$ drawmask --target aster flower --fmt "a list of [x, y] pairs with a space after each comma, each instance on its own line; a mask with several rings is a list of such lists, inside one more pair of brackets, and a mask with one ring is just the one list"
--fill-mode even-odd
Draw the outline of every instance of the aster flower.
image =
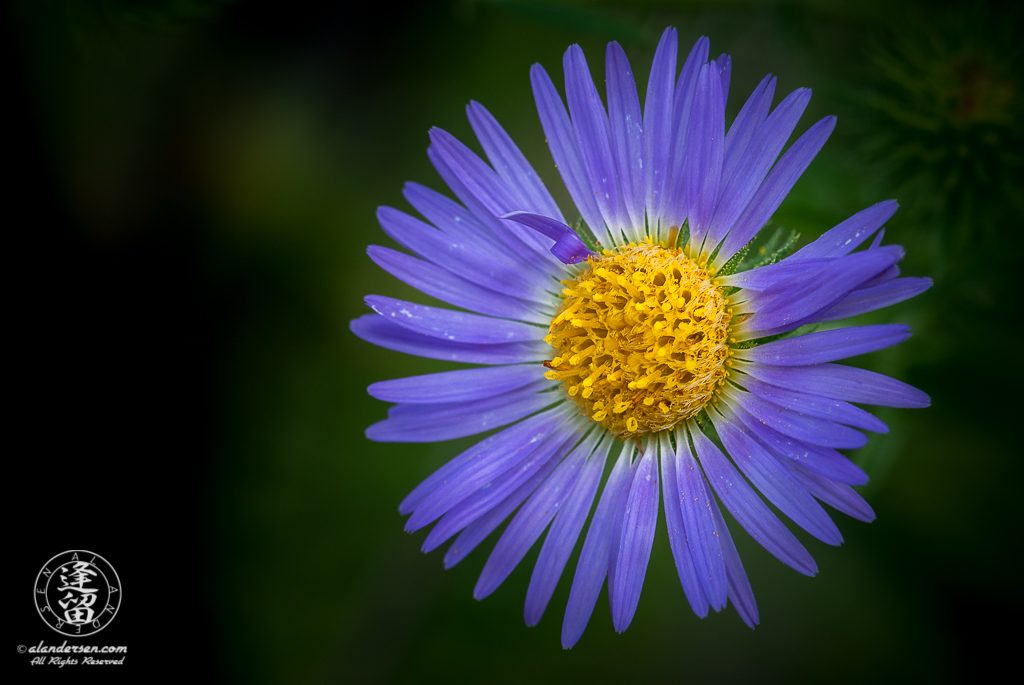
[[437, 442], [503, 428], [461, 453], [415, 488], [400, 506], [410, 532], [434, 523], [422, 547], [427, 552], [454, 538], [444, 557], [446, 568], [458, 563], [511, 515], [473, 591], [478, 600], [495, 591], [547, 529], [527, 592], [524, 618], [529, 626], [539, 622], [579, 538], [584, 537], [563, 623], [562, 645], [569, 648], [581, 637], [607, 577], [613, 624], [619, 633], [628, 627], [638, 604], [662, 502], [670, 545], [686, 597], [699, 618], [731, 602], [749, 627], [758, 623], [758, 609], [721, 508], [772, 554], [802, 574], [816, 574], [816, 562], [761, 497], [817, 539], [837, 546], [843, 539], [819, 501], [862, 521], [873, 520], [872, 508], [852, 489], [868, 476], [837, 450], [861, 448], [868, 440], [862, 431], [887, 432], [885, 424], [853, 403], [901, 407], [927, 407], [927, 395], [897, 380], [832, 362], [899, 343], [911, 335], [905, 325], [861, 326], [808, 331], [807, 327], [882, 308], [926, 290], [930, 279], [898, 278], [901, 247], [881, 244], [883, 224], [897, 208], [894, 201], [881, 202], [849, 218], [791, 256], [776, 261], [792, 243], [747, 257], [747, 248], [834, 129], [834, 116], [818, 121], [779, 157], [808, 101], [811, 91], [799, 88], [771, 109], [776, 79], [765, 76], [726, 132], [724, 114], [731, 64], [727, 54], [709, 62], [709, 41], [699, 39], [678, 71], [676, 30], [668, 28], [658, 46], [641, 109], [633, 75], [622, 48], [613, 41], [606, 51], [606, 110], [578, 45], [563, 57], [568, 110], [542, 66], [531, 69], [532, 88], [551, 153], [573, 201], [573, 229], [519, 149], [485, 108], [474, 101], [466, 110], [489, 164], [445, 131], [432, 129], [428, 156], [459, 202], [411, 182], [404, 197], [429, 223], [387, 206], [377, 214], [384, 231], [412, 254], [372, 245], [368, 254], [381, 268], [423, 292], [466, 311], [449, 310], [372, 295], [365, 299], [374, 312], [351, 322], [354, 333], [370, 343], [414, 355], [481, 366], [374, 383], [370, 395], [397, 404], [366, 432], [372, 441]]

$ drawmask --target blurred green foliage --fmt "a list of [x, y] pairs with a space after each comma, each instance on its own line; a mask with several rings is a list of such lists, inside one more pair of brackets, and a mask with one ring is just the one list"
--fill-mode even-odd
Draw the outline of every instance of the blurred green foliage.
[[1024, 191], [1017, 182], [1024, 171], [1024, 141], [1019, 123], [1024, 112], [1024, 97], [1020, 85], [1024, 54], [1019, 42], [1024, 13], [1017, 4], [1002, 14], [976, 3], [932, 10], [930, 18], [925, 7], [909, 13], [899, 32], [894, 28], [873, 41], [868, 75], [876, 77], [859, 94], [868, 113], [860, 123], [871, 159], [879, 164], [884, 184], [913, 201], [907, 209], [947, 233], [942, 251], [964, 258], [981, 259], [997, 240], [1020, 247], [1017, 231], [1010, 231], [1005, 210], [1024, 211]]
[[[1009, 5], [876, 2], [564, 2], [479, 0], [353, 7], [193, 0], [64, 2], [16, 2], [11, 8], [58, 190], [83, 236], [114, 247], [157, 231], [185, 244], [226, 333], [209, 344], [215, 370], [216, 428], [205, 503], [207, 590], [216, 618], [216, 648], [225, 673], [238, 682], [518, 682], [712, 680], [951, 680], [970, 672], [1001, 615], [1021, 606], [1011, 535], [1020, 467], [1016, 426], [1021, 369], [993, 348], [1019, 340], [1021, 184], [1021, 13]], [[936, 288], [912, 301], [861, 318], [863, 323], [907, 321], [916, 335], [905, 344], [856, 361], [925, 389], [935, 402], [929, 410], [878, 410], [893, 429], [853, 456], [873, 477], [866, 491], [879, 519], [869, 527], [838, 516], [847, 544], [829, 549], [801, 534], [822, 570], [813, 581], [791, 572], [742, 534], [736, 535], [761, 611], [761, 627], [749, 632], [731, 609], [699, 622], [686, 605], [661, 527], [635, 622], [623, 636], [614, 635], [603, 597], [578, 648], [563, 653], [557, 640], [569, 583], [564, 578], [539, 628], [524, 628], [520, 611], [536, 549], [493, 596], [478, 604], [470, 596], [489, 544], [451, 572], [417, 550], [423, 535], [405, 536], [396, 505], [413, 486], [471, 441], [434, 445], [373, 444], [362, 437], [365, 426], [384, 417], [386, 407], [364, 393], [369, 382], [452, 367], [372, 348], [347, 332], [347, 321], [365, 312], [364, 293], [429, 300], [380, 272], [363, 253], [367, 243], [391, 244], [375, 223], [377, 205], [405, 206], [400, 191], [407, 179], [442, 188], [425, 155], [428, 127], [440, 126], [477, 148], [461, 108], [472, 98], [486, 105], [523, 149], [564, 209], [571, 206], [546, 149], [529, 88], [528, 67], [540, 61], [560, 84], [562, 51], [573, 41], [582, 45], [596, 74], [602, 73], [604, 43], [618, 38], [644, 81], [661, 30], [677, 25], [683, 52], [702, 34], [734, 58], [727, 120], [766, 72], [779, 75], [778, 99], [800, 85], [817, 92], [796, 134], [826, 114], [839, 113], [839, 128], [773, 219], [808, 241], [867, 205], [895, 195], [904, 207], [888, 225], [886, 241], [907, 246], [904, 274], [936, 277]]]

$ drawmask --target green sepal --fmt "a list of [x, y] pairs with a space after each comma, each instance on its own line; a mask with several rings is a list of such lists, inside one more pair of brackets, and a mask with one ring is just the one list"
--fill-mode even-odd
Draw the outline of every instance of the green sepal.
[[753, 263], [748, 269], [752, 269], [776, 263], [789, 255], [799, 239], [800, 235], [796, 230], [790, 230], [789, 236], [782, 240], [781, 246], [777, 247], [786, 229], [779, 227], [766, 244], [757, 251], [757, 256]]
[[593, 252], [599, 254], [603, 254], [603, 247], [581, 216], [575, 223], [574, 230], [588, 248]]
[[716, 276], [727, 276], [734, 273], [742, 262], [747, 254], [751, 246], [751, 242], [750, 241], [729, 259], [726, 263], [716, 274]]
[[718, 243], [709, 255], [706, 263], [711, 264], [715, 261], [724, 243], [724, 241]]
[[680, 228], [675, 244], [676, 248], [686, 248], [690, 238], [690, 230], [688, 220], [685, 220]]
[[748, 349], [778, 340], [785, 339], [807, 334], [813, 332], [819, 328], [820, 324], [816, 323], [806, 325], [785, 333], [748, 340], [730, 345], [734, 349]]

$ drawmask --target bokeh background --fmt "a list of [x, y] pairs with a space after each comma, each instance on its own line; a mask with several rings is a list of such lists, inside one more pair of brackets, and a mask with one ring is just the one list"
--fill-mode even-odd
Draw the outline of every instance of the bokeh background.
[[[28, 578], [60, 545], [104, 548], [130, 592], [117, 631], [133, 646], [132, 680], [177, 667], [208, 680], [239, 683], [821, 681], [966, 680], [1008, 664], [1015, 646], [1010, 629], [1023, 607], [1019, 577], [1020, 460], [1022, 177], [1022, 12], [1013, 3], [775, 0], [609, 2], [510, 0], [366, 3], [221, 0], [24, 0], [8, 6], [9, 162], [7, 240], [14, 437], [30, 439], [11, 498], [22, 521], [13, 549]], [[575, 554], [541, 625], [525, 628], [521, 610], [536, 549], [492, 597], [476, 603], [471, 591], [496, 535], [453, 571], [418, 550], [425, 533], [406, 535], [396, 505], [417, 483], [469, 442], [403, 446], [371, 443], [362, 434], [387, 408], [364, 392], [372, 381], [452, 368], [371, 347], [347, 331], [369, 293], [429, 301], [375, 268], [364, 252], [368, 244], [392, 245], [374, 220], [378, 205], [406, 207], [400, 189], [408, 179], [443, 188], [425, 156], [428, 128], [439, 125], [476, 148], [463, 106], [478, 99], [502, 122], [566, 209], [571, 206], [546, 148], [529, 87], [528, 67], [540, 61], [561, 85], [561, 55], [571, 42], [582, 45], [601, 84], [605, 43], [619, 40], [643, 84], [663, 27], [677, 26], [683, 54], [701, 34], [734, 59], [727, 122], [765, 72], [778, 75], [777, 100], [797, 86], [815, 90], [797, 134], [826, 114], [838, 114], [838, 129], [774, 217], [775, 224], [801, 231], [804, 244], [857, 210], [891, 196], [901, 201], [886, 238], [907, 247], [903, 273], [936, 279], [931, 291], [861, 322], [908, 322], [915, 331], [909, 342], [853, 362], [911, 382], [934, 398], [926, 410], [878, 410], [893, 429], [851, 456], [872, 475], [864, 493], [879, 516], [870, 526], [836, 515], [846, 543], [831, 549], [798, 531], [821, 568], [812, 580], [785, 567], [742, 533], [735, 536], [760, 607], [761, 626], [750, 632], [731, 609], [699, 621], [689, 610], [673, 566], [662, 519], [637, 615], [625, 635], [614, 634], [603, 593], [587, 632], [573, 651], [561, 650], [558, 636]]]

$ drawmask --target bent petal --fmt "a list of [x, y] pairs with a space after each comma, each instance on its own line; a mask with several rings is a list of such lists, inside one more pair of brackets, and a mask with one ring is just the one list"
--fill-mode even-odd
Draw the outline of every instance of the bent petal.
[[555, 241], [555, 245], [550, 248], [551, 253], [565, 264], [574, 264], [585, 261], [589, 255], [593, 254], [574, 231], [560, 221], [536, 214], [525, 212], [511, 212], [501, 217], [528, 227]]

